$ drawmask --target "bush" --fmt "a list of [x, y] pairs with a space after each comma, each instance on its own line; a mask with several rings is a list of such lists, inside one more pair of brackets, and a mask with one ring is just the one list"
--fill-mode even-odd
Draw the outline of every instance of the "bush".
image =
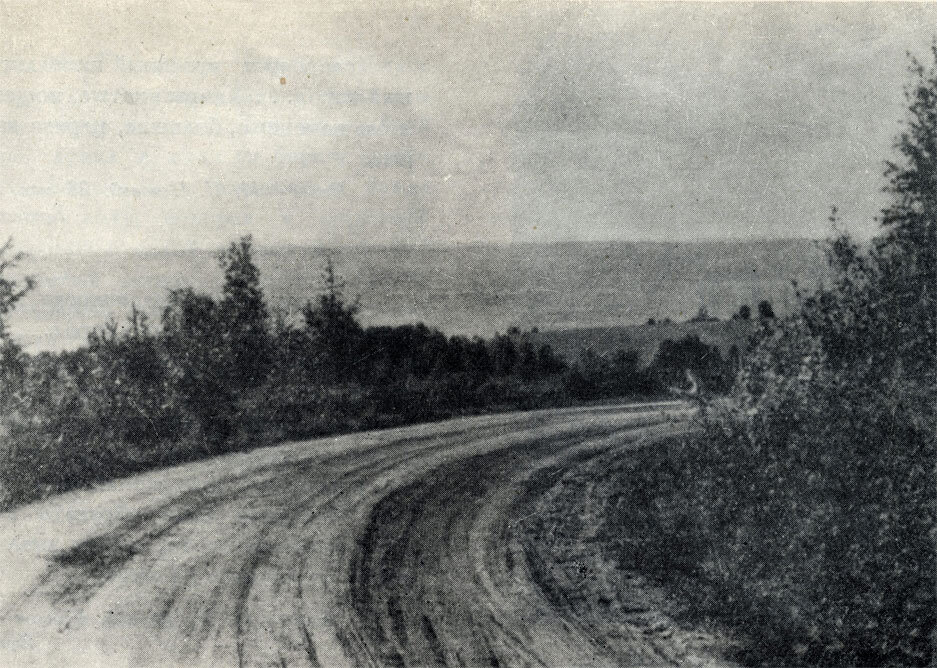
[[770, 301], [766, 300], [761, 300], [758, 305], [758, 310], [759, 318], [763, 320], [770, 320], [776, 318], [775, 313], [772, 305]]
[[[765, 339], [749, 363], [729, 401], [708, 407], [703, 438], [688, 449], [701, 486], [691, 494], [710, 500], [705, 522], [722, 541], [714, 550], [729, 572], [746, 586], [739, 594], [750, 609], [756, 602], [764, 618], [758, 652], [785, 662], [828, 663], [857, 665], [925, 664], [931, 659], [930, 634], [934, 626], [937, 563], [933, 544], [937, 503], [935, 434], [895, 375], [880, 384], [831, 370], [821, 343], [801, 325], [789, 323]], [[720, 588], [737, 587], [724, 581]]]
[[610, 531], [622, 536], [620, 554], [626, 564], [649, 569], [676, 586], [697, 615], [718, 617], [750, 640], [742, 657], [746, 662], [791, 665], [926, 665], [936, 660], [934, 643], [937, 588], [937, 340], [934, 287], [937, 283], [937, 45], [934, 70], [913, 66], [917, 81], [909, 91], [911, 121], [898, 142], [904, 161], [888, 165], [893, 204], [882, 213], [883, 231], [867, 251], [842, 234], [830, 243], [828, 255], [836, 277], [831, 287], [803, 296], [800, 313], [778, 322], [761, 303], [762, 339], [746, 360], [729, 396], [704, 405], [701, 434], [659, 451], [641, 453], [635, 464], [642, 475], [623, 475]]
[[695, 334], [690, 334], [678, 341], [666, 340], [661, 343], [650, 368], [655, 384], [660, 387], [684, 387], [688, 381], [699, 385], [699, 392], [723, 393], [731, 386], [735, 371], [734, 365], [731, 360], [724, 360], [717, 346], [710, 346], [704, 343]]

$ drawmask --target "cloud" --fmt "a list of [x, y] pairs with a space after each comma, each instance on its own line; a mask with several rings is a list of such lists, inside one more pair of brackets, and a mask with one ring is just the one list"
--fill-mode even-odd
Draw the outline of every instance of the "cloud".
[[828, 206], [835, 203], [866, 232], [881, 202], [879, 172], [903, 113], [904, 52], [926, 49], [937, 9], [926, 5], [593, 3], [369, 5], [310, 3], [104, 4], [37, 3], [0, 5], [5, 42], [0, 47], [0, 225], [32, 251], [218, 245], [248, 229], [263, 243], [440, 243], [473, 241], [822, 235]]

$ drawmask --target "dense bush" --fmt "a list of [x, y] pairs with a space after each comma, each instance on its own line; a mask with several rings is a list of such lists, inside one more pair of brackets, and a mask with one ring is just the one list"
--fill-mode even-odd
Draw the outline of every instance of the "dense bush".
[[764, 341], [748, 361], [731, 396], [706, 406], [703, 433], [636, 454], [617, 480], [618, 493], [604, 533], [616, 540], [622, 565], [654, 574], [675, 588], [678, 596], [695, 619], [714, 617], [733, 627], [744, 643], [739, 658], [748, 663], [779, 665], [927, 665], [932, 659], [937, 587], [935, 551], [937, 502], [935, 434], [932, 411], [894, 374], [876, 384], [847, 372], [833, 372], [821, 344], [800, 319], [766, 332]]
[[723, 393], [731, 386], [737, 371], [737, 350], [733, 349], [728, 359], [723, 359], [718, 347], [705, 344], [695, 335], [690, 334], [678, 341], [665, 340], [660, 345], [652, 365], [656, 383], [663, 387], [683, 387], [688, 381], [702, 386], [703, 392]]
[[926, 665], [936, 660], [934, 644], [937, 585], [937, 302], [937, 48], [934, 70], [914, 66], [916, 83], [909, 91], [911, 119], [897, 144], [904, 159], [887, 167], [893, 204], [883, 212], [881, 235], [866, 249], [841, 234], [829, 244], [829, 258], [836, 277], [832, 284], [802, 298], [800, 313], [781, 322], [763, 316], [761, 341], [747, 358], [729, 396], [704, 405], [702, 434], [640, 455], [618, 483], [620, 492], [608, 525], [609, 533], [619, 537], [619, 556], [626, 565], [652, 571], [678, 587], [696, 615], [718, 617], [748, 639], [741, 658], [751, 663], [830, 665]]
[[937, 491], [935, 437], [932, 409], [923, 407], [917, 388], [909, 386], [899, 367], [884, 377], [869, 377], [858, 365], [836, 369], [821, 340], [800, 323], [792, 323], [769, 336], [755, 354], [729, 401], [711, 408], [706, 417], [706, 437], [687, 453], [698, 464], [711, 488], [698, 490], [699, 495], [723, 490], [711, 498], [709, 510], [718, 525], [730, 528], [722, 551], [733, 577], [742, 579], [765, 610], [764, 646], [808, 662], [860, 664], [926, 664], [930, 657], [937, 587], [934, 536]]

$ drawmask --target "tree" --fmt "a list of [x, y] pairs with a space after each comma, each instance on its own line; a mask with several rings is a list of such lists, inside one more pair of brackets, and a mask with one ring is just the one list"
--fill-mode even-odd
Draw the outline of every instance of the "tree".
[[749, 320], [751, 317], [751, 308], [748, 304], [744, 304], [739, 307], [738, 314], [738, 318], [742, 320]]
[[565, 370], [566, 366], [565, 360], [557, 355], [549, 344], [543, 343], [538, 350], [538, 366], [541, 372], [547, 374], [555, 374]]
[[24, 277], [21, 281], [11, 278], [7, 275], [10, 270], [15, 269], [25, 257], [24, 253], [12, 253], [12, 239], [8, 239], [0, 248], [0, 339], [5, 340], [9, 338], [6, 321], [6, 316], [16, 307], [17, 303], [35, 287], [34, 277], [29, 276]]
[[95, 329], [89, 334], [87, 347], [72, 354], [82, 362], [78, 365], [82, 372], [74, 375], [73, 384], [92, 413], [98, 417], [97, 441], [109, 443], [113, 447], [121, 445], [151, 455], [179, 425], [178, 405], [173, 400], [166, 357], [157, 337], [150, 333], [147, 316], [133, 304], [123, 329], [114, 318], [99, 330]]
[[35, 286], [34, 277], [28, 276], [18, 280], [9, 276], [9, 272], [17, 267], [26, 256], [22, 253], [12, 253], [12, 239], [8, 239], [0, 248], [0, 408], [6, 409], [6, 403], [16, 395], [25, 370], [22, 350], [9, 334], [7, 327], [7, 316], [16, 306]]
[[[822, 338], [832, 363], [840, 367], [853, 366], [861, 359], [869, 379], [888, 379], [899, 364], [903, 376], [922, 391], [937, 384], [937, 299], [934, 294], [937, 289], [937, 47], [937, 43], [931, 49], [935, 64], [928, 70], [913, 58], [911, 64], [912, 84], [905, 89], [909, 112], [905, 128], [895, 141], [898, 159], [886, 162], [887, 191], [892, 200], [880, 215], [881, 230], [868, 253], [843, 232], [831, 242], [827, 255], [837, 275], [830, 290], [819, 291], [805, 302], [804, 315], [812, 333]], [[837, 213], [834, 209], [830, 220], [837, 225]], [[926, 394], [917, 393], [926, 402]]]
[[898, 160], [888, 162], [885, 175], [889, 180], [886, 190], [891, 196], [891, 204], [883, 210], [880, 219], [884, 232], [877, 240], [873, 254], [878, 294], [888, 296], [878, 304], [883, 316], [891, 322], [886, 334], [901, 342], [898, 352], [903, 364], [920, 376], [933, 382], [937, 351], [937, 213], [937, 41], [931, 48], [934, 64], [929, 70], [913, 58], [910, 66], [913, 82], [905, 91], [908, 102], [909, 117], [904, 130], [897, 139]]
[[268, 311], [260, 284], [260, 272], [252, 258], [252, 237], [248, 235], [233, 243], [218, 257], [219, 263], [224, 272], [223, 298], [218, 306], [222, 329], [229, 350], [231, 379], [238, 390], [259, 385], [265, 377], [269, 366], [271, 349], [268, 327]]
[[229, 362], [228, 349], [220, 321], [219, 306], [210, 296], [197, 293], [190, 288], [172, 290], [162, 316], [162, 336], [170, 364], [170, 373], [174, 390], [194, 416], [207, 441], [217, 446], [229, 438], [233, 427], [233, 389], [228, 379], [227, 366]]
[[667, 339], [661, 342], [651, 364], [651, 370], [656, 376], [660, 387], [682, 387], [689, 379], [688, 373], [702, 384], [705, 391], [718, 393], [726, 390], [731, 380], [725, 363], [718, 347], [706, 344], [696, 334], [689, 334], [677, 341]]
[[618, 349], [611, 363], [611, 389], [613, 394], [617, 396], [631, 396], [649, 391], [649, 376], [641, 370], [641, 362], [639, 353], [634, 350]]
[[[796, 610], [794, 615], [774, 619], [774, 647], [790, 640], [799, 661], [830, 664], [925, 665], [933, 661], [937, 638], [937, 467], [937, 344], [935, 290], [937, 282], [937, 44], [931, 69], [912, 61], [907, 124], [895, 143], [899, 158], [886, 163], [885, 175], [891, 202], [880, 214], [881, 231], [868, 247], [838, 232], [826, 250], [833, 273], [832, 283], [803, 298], [799, 313], [762, 329], [762, 339], [745, 362], [729, 401], [708, 407], [707, 460], [720, 465], [699, 475], [727, 493], [728, 508], [751, 508], [751, 519], [733, 519], [733, 531], [745, 540], [726, 543], [730, 570], [762, 594], [761, 609]], [[812, 621], [809, 634], [802, 628], [805, 619]], [[830, 220], [838, 226], [835, 208]]]
[[336, 275], [332, 257], [328, 255], [322, 275], [324, 291], [315, 306], [310, 300], [303, 309], [306, 330], [314, 355], [314, 361], [320, 370], [333, 374], [340, 374], [347, 370], [351, 363], [353, 354], [360, 340], [363, 330], [356, 318], [359, 308], [358, 300], [348, 303], [344, 296], [345, 283]]
[[509, 335], [496, 334], [490, 343], [490, 353], [494, 368], [495, 374], [503, 376], [508, 375], [514, 371], [518, 363], [519, 359], [518, 353], [513, 340]]

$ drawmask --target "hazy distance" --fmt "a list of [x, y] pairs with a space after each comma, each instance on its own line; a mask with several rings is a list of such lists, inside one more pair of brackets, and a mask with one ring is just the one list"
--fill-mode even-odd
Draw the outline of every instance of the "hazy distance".
[[[322, 291], [322, 267], [330, 254], [351, 298], [360, 297], [360, 319], [365, 325], [425, 323], [451, 334], [490, 336], [513, 326], [544, 330], [589, 327], [613, 328], [669, 318], [682, 323], [703, 307], [712, 315], [727, 319], [742, 304], [756, 305], [763, 298], [771, 301], [779, 313], [787, 313], [795, 302], [792, 280], [809, 289], [824, 277], [823, 253], [816, 244], [803, 240], [763, 242], [657, 243], [612, 242], [377, 248], [261, 248], [256, 251], [263, 289], [271, 305], [289, 311], [298, 322], [300, 307]], [[170, 289], [187, 286], [218, 295], [223, 280], [214, 252], [188, 250], [133, 253], [96, 253], [30, 257], [23, 266], [38, 278], [38, 287], [8, 318], [15, 339], [31, 351], [73, 349], [83, 344], [90, 329], [102, 327], [110, 316], [123, 325], [132, 303], [149, 315], [157, 328]]]

